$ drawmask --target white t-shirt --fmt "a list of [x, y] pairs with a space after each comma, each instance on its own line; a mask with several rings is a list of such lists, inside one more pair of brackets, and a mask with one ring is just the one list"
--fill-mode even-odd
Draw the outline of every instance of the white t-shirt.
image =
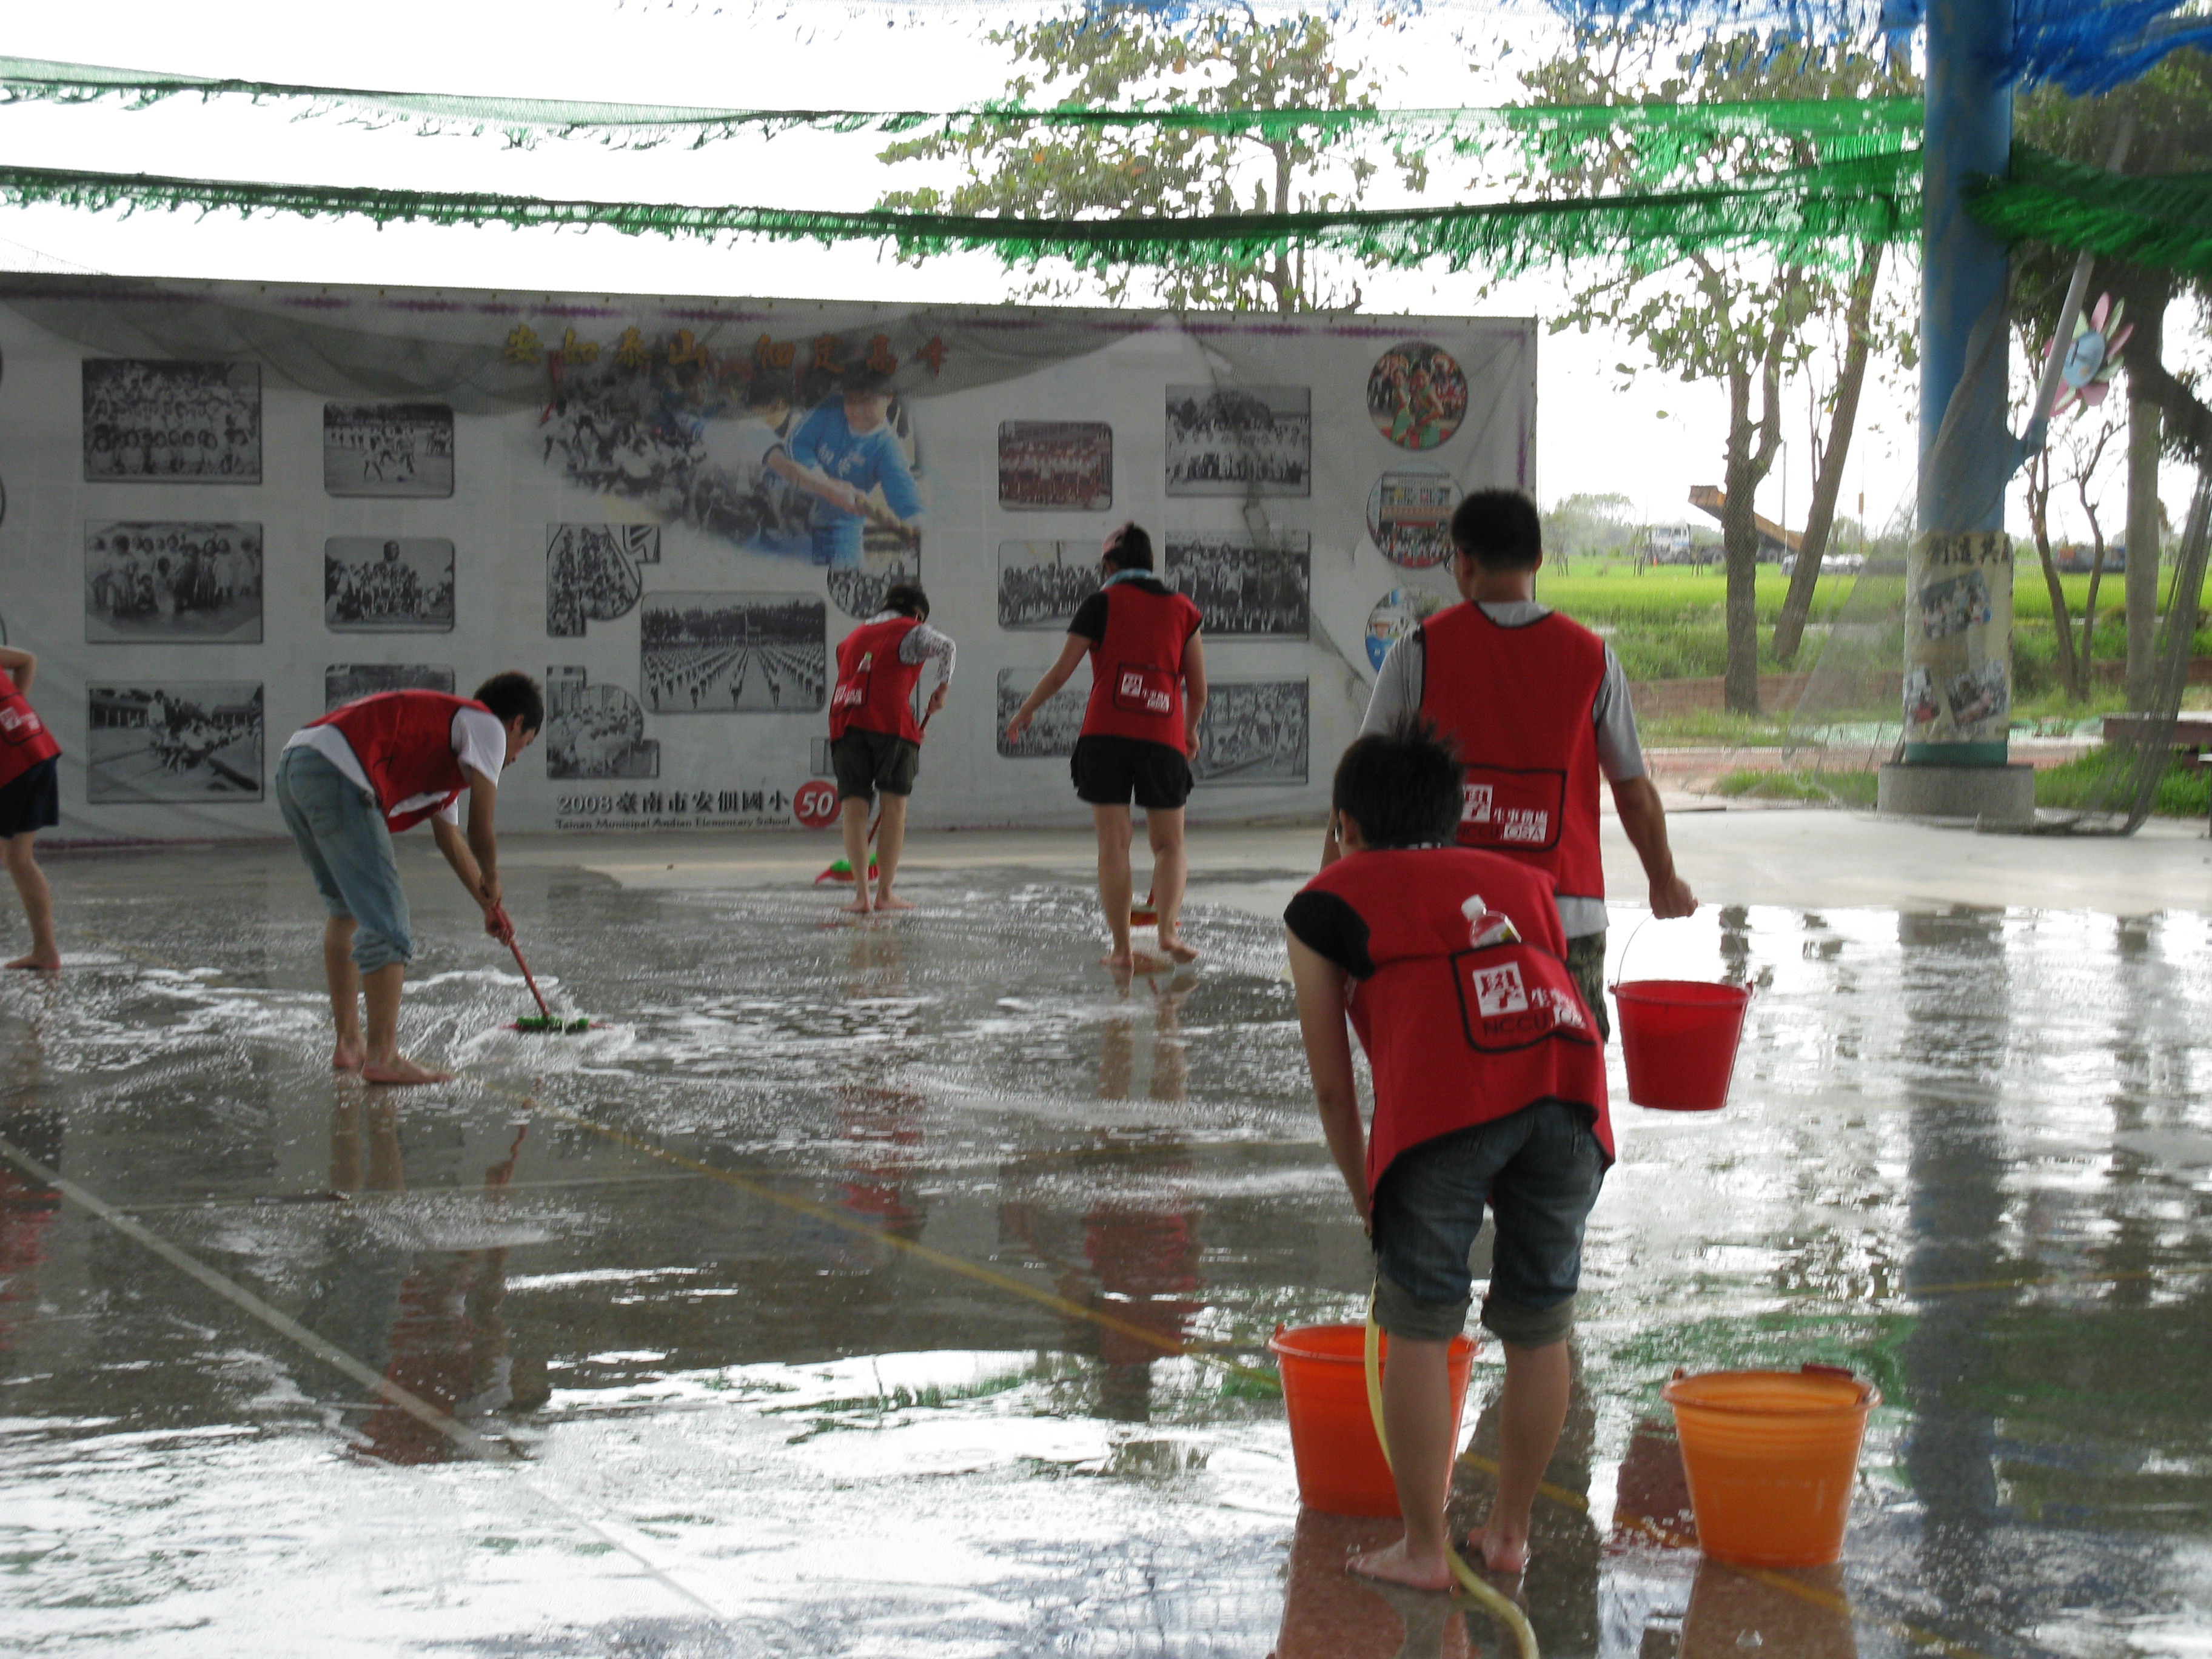
[[[452, 748], [465, 773], [474, 771], [497, 783], [506, 762], [506, 729], [497, 717], [484, 711], [464, 707], [456, 710], [451, 727]], [[284, 753], [299, 747], [313, 748], [337, 768], [347, 779], [373, 795], [373, 789], [358, 759], [341, 731], [335, 725], [325, 724], [301, 727], [284, 745]], [[393, 806], [390, 816], [402, 816], [441, 800], [441, 793], [428, 793], [410, 797]], [[435, 814], [449, 824], [459, 825], [459, 799], [458, 796]]]

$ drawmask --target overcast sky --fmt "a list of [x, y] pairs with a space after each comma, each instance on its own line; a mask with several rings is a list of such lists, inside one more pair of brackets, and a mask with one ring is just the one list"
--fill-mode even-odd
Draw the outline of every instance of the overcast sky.
[[[548, 0], [525, 9], [472, 0], [383, 0], [374, 6], [313, 7], [237, 0], [215, 9], [131, 0], [81, 0], [75, 6], [12, 7], [6, 48], [15, 55], [191, 74], [396, 89], [756, 107], [954, 107], [1004, 95], [1006, 58], [981, 39], [985, 10], [925, 5], [896, 13], [793, 4], [780, 18], [739, 5]], [[901, 266], [871, 246], [799, 246], [628, 239], [613, 232], [414, 228], [331, 222], [0, 208], [0, 267], [248, 279], [959, 302], [1013, 298], [1023, 279], [980, 254]], [[866, 208], [882, 189], [935, 180], [920, 168], [886, 168], [873, 160], [880, 137], [799, 134], [724, 142], [699, 149], [617, 150], [576, 139], [510, 150], [498, 138], [428, 137], [229, 101], [172, 100], [147, 111], [31, 105], [0, 107], [0, 160], [19, 165], [591, 198]], [[1539, 492], [1547, 503], [1571, 493], [1620, 492], [1648, 521], [1690, 520], [1689, 487], [1719, 481], [1727, 408], [1720, 388], [1674, 382], [1622, 339], [1569, 331], [1544, 337], [1540, 350]], [[1515, 95], [1514, 71], [1544, 51], [1540, 26], [1464, 12], [1401, 30], [1362, 29], [1351, 51], [1378, 69], [1385, 106], [1498, 104]], [[1914, 386], [1892, 379], [1869, 385], [1840, 510], [1884, 522], [1911, 495]], [[1368, 311], [1558, 316], [1567, 291], [1556, 274], [1519, 279], [1479, 301], [1474, 278], [1413, 272], [1371, 275], [1364, 283]], [[1802, 525], [1810, 492], [1805, 398], [1790, 400], [1786, 458], [1759, 497], [1762, 513]], [[2166, 491], [2177, 517], [2185, 503], [2178, 472]]]

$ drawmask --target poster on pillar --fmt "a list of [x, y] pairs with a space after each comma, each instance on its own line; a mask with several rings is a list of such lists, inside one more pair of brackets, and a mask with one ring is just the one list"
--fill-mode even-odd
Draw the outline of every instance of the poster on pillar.
[[270, 775], [289, 734], [348, 696], [414, 685], [469, 690], [495, 671], [521, 667], [548, 686], [546, 733], [501, 781], [503, 829], [800, 829], [827, 769], [827, 695], [840, 640], [879, 610], [892, 584], [919, 581], [959, 653], [951, 696], [930, 727], [912, 812], [919, 826], [1087, 823], [1065, 771], [1088, 675], [1079, 668], [1048, 731], [1006, 744], [1004, 716], [1054, 660], [1110, 529], [1131, 520], [1150, 531], [1161, 574], [1207, 613], [1208, 670], [1223, 691], [1207, 718], [1193, 815], [1231, 818], [1321, 810], [1334, 756], [1355, 732], [1385, 636], [1453, 598], [1438, 555], [1450, 506], [1471, 489], [1534, 486], [1536, 331], [1529, 319], [1255, 316], [215, 283], [20, 274], [0, 276], [0, 636], [40, 656], [35, 703], [63, 745], [63, 838], [281, 835]]
[[1911, 549], [1907, 563], [1907, 662], [1904, 696], [1904, 718], [1909, 760], [1940, 764], [1954, 757], [1962, 764], [1978, 762], [1983, 744], [2004, 744], [2010, 719], [2013, 552], [2009, 536], [2000, 532], [1923, 535]]

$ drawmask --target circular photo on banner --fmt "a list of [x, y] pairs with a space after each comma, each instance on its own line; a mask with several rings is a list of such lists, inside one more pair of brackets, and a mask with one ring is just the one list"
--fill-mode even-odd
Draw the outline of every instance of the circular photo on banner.
[[1426, 589], [1402, 586], [1392, 589], [1370, 610], [1365, 632], [1365, 648], [1372, 667], [1379, 671], [1391, 646], [1406, 632], [1446, 606], [1446, 597]]
[[1449, 521], [1462, 495], [1458, 484], [1449, 475], [1431, 470], [1385, 471], [1370, 489], [1366, 508], [1366, 529], [1372, 543], [1391, 562], [1407, 569], [1426, 569], [1443, 565], [1450, 555]]
[[1419, 341], [1401, 343], [1381, 356], [1371, 373], [1368, 390], [1369, 411], [1378, 430], [1395, 445], [1415, 452], [1433, 450], [1449, 440], [1461, 427], [1467, 410], [1468, 390], [1465, 374], [1453, 358], [1435, 344]]

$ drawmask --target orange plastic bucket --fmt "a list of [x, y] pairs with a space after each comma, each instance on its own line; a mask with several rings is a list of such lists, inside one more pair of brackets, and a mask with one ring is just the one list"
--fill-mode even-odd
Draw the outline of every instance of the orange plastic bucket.
[[1650, 1109], [1682, 1111], [1716, 1110], [1725, 1105], [1744, 1018], [1752, 994], [1747, 988], [1703, 981], [1642, 979], [1613, 986], [1631, 1103]]
[[1808, 1366], [1798, 1372], [1740, 1371], [1675, 1377], [1662, 1393], [1674, 1410], [1700, 1548], [1723, 1562], [1767, 1567], [1805, 1567], [1831, 1565], [1839, 1559], [1867, 1413], [1881, 1397], [1872, 1384], [1832, 1368]]
[[[1400, 1514], [1395, 1486], [1373, 1427], [1365, 1386], [1364, 1325], [1335, 1324], [1278, 1329], [1267, 1346], [1279, 1361], [1301, 1502], [1310, 1509], [1332, 1515], [1378, 1517]], [[1448, 1352], [1448, 1370], [1453, 1403], [1455, 1445], [1476, 1346], [1463, 1334], [1454, 1338]], [[1387, 1371], [1389, 1337], [1382, 1337], [1383, 1363]]]

